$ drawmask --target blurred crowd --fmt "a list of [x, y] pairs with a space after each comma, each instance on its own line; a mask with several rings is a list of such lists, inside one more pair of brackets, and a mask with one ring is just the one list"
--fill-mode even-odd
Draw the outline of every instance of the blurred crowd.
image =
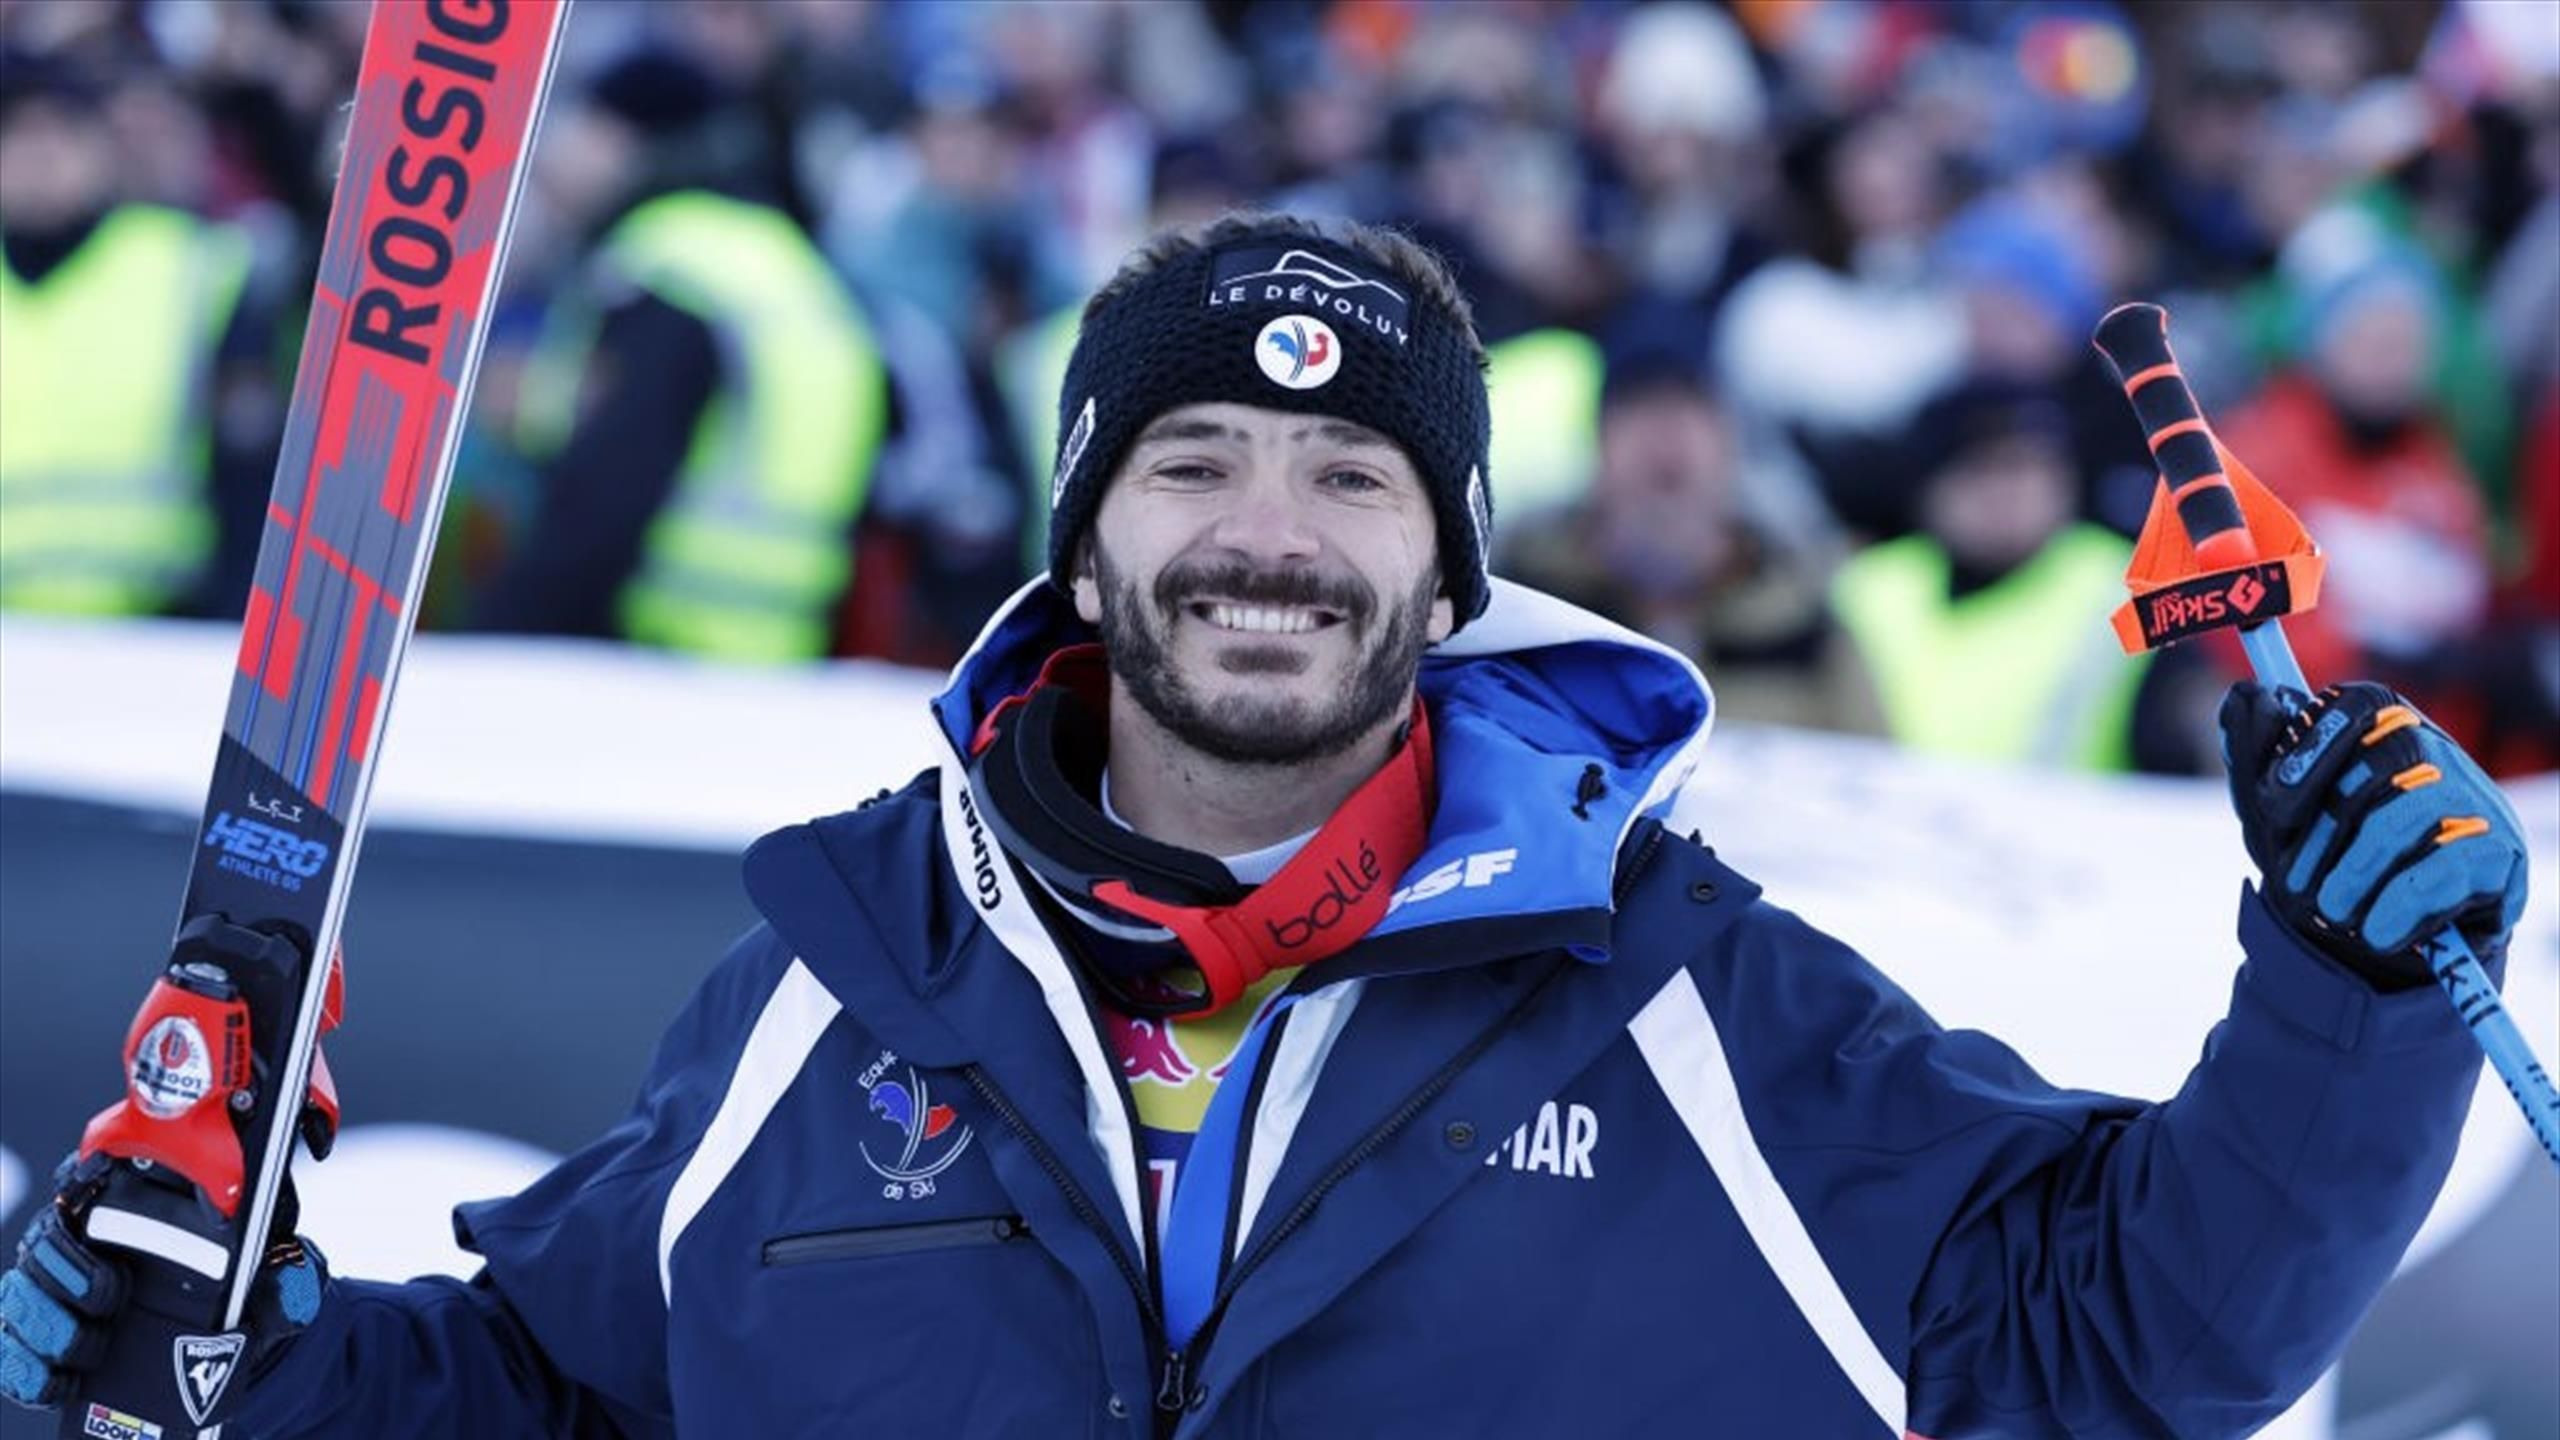
[[[2330, 557], [2319, 609], [2288, 627], [2312, 675], [2393, 683], [2506, 773], [2560, 764], [2560, 8], [2545, 0], [1875, 0], [579, 0], [424, 610], [429, 626], [612, 636], [740, 662], [860, 655], [945, 664], [1039, 561], [1060, 378], [1082, 296], [1153, 228], [1256, 206], [1399, 225], [1453, 261], [1490, 350], [1499, 572], [1598, 609], [1701, 660], [1729, 718], [1869, 732], [1944, 753], [2104, 769], [2213, 770], [2213, 705], [2245, 664], [2228, 635], [2128, 659], [2106, 624], [2157, 486], [2141, 434], [2086, 336], [2117, 300], [2164, 302], [2182, 361], [2225, 442], [2291, 505]], [[65, 612], [237, 614], [243, 602], [367, 11], [350, 0], [0, 0], [0, 606]]]

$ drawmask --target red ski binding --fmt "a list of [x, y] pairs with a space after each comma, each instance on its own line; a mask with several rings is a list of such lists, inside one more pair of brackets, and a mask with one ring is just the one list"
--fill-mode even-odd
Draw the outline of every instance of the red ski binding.
[[234, 1115], [234, 1096], [248, 1096], [252, 1072], [249, 1006], [219, 967], [197, 961], [172, 964], [152, 988], [129, 1029], [124, 1049], [127, 1078], [127, 1097], [92, 1118], [84, 1133], [79, 1155], [108, 1154], [162, 1165], [193, 1182], [226, 1220], [235, 1214], [242, 1192], [245, 1165]]

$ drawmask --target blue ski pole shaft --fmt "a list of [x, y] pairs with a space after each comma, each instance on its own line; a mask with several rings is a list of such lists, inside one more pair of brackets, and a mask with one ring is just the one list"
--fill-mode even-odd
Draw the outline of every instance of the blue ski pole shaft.
[[[2099, 324], [2094, 341], [2124, 383], [2172, 495], [2180, 520], [2200, 559], [2210, 565], [2239, 563], [2258, 558], [2238, 498], [2223, 472], [2221, 456], [2167, 344], [2165, 311], [2149, 304], [2128, 304], [2111, 311]], [[2431, 972], [2521, 1109], [2547, 1156], [2560, 1166], [2560, 1093], [2506, 1010], [2498, 991], [2461, 935], [2450, 927], [2422, 943]], [[2242, 625], [2238, 635], [2256, 678], [2285, 704], [2298, 708], [2309, 705], [2312, 691], [2278, 621], [2271, 619]]]

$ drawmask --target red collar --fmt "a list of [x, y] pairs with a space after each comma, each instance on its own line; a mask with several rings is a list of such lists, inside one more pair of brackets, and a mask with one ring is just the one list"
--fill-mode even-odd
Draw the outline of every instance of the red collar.
[[1302, 967], [1346, 950], [1386, 915], [1391, 888], [1423, 852], [1432, 800], [1433, 766], [1428, 715], [1417, 698], [1405, 744], [1353, 793], [1280, 870], [1236, 905], [1217, 907], [1184, 906], [1150, 900], [1116, 879], [1094, 885], [1097, 899], [1167, 927], [1182, 942], [1208, 985], [1209, 1003], [1198, 1015], [1222, 1009], [1275, 970]]
[[[1178, 1012], [1185, 1019], [1216, 1012], [1274, 971], [1301, 967], [1337, 954], [1356, 942], [1386, 915], [1391, 889], [1421, 855], [1435, 794], [1432, 738], [1427, 711], [1417, 697], [1402, 745], [1352, 793], [1278, 872], [1231, 905], [1192, 905], [1151, 897], [1132, 887], [1129, 875], [1093, 874], [1084, 889], [1095, 901], [1171, 930], [1201, 973], [1208, 995], [1202, 1006]], [[1108, 684], [1099, 646], [1077, 646], [1052, 655], [1032, 689], [1059, 684], [1099, 712], [1108, 712]], [[1003, 701], [983, 721], [972, 744], [973, 753], [985, 751], [999, 732], [999, 719], [1026, 702], [1029, 693]], [[1026, 863], [1045, 870], [1040, 856], [1022, 856]]]

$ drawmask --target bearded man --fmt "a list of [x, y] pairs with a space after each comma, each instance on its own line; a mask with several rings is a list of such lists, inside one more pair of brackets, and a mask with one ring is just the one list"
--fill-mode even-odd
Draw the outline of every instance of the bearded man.
[[[671, 1029], [630, 1119], [514, 1198], [461, 1207], [457, 1230], [488, 1262], [475, 1281], [327, 1282], [307, 1245], [280, 1247], [236, 1423], [255, 1435], [1600, 1436], [2202, 1435], [2245, 1431], [2284, 1408], [2336, 1353], [2415, 1232], [2449, 1164], [2480, 1056], [2414, 956], [2414, 939], [2458, 923], [2493, 964], [2523, 896], [2518, 827], [2477, 770], [2413, 711], [2351, 686], [2298, 726], [2246, 686], [2226, 708], [2239, 808], [2267, 883], [2242, 895], [2234, 1002], [2181, 1094], [2158, 1105], [2051, 1086], [1989, 1036], [1943, 1030], [1866, 961], [1766, 900], [1691, 830], [1716, 818], [1689, 786], [1714, 716], [1708, 685], [1678, 653], [1552, 599], [1489, 579], [1483, 353], [1451, 276], [1408, 240], [1353, 225], [1246, 216], [1155, 239], [1088, 305], [1062, 397], [1049, 573], [998, 614], [933, 706], [948, 755], [899, 793], [759, 842], [745, 876], [763, 917]], [[77, 1171], [7, 1279], [10, 1386], [40, 1400], [114, 1315], [112, 1266], [77, 1240]]]

